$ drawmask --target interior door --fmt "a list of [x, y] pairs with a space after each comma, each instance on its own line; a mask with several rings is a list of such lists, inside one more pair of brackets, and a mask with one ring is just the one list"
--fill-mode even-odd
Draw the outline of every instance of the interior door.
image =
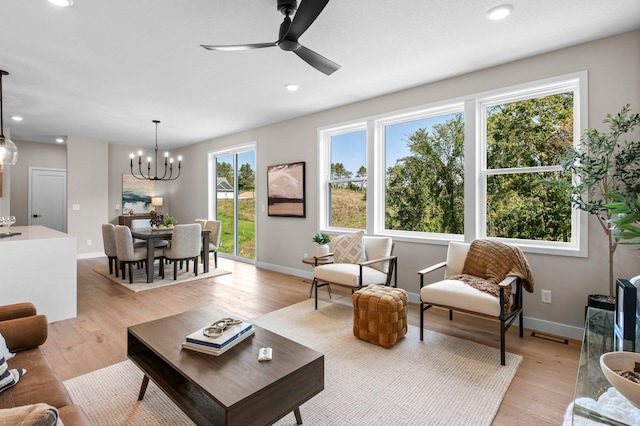
[[29, 218], [28, 225], [40, 225], [63, 232], [67, 233], [67, 210], [66, 181], [66, 170], [54, 169], [30, 168], [30, 190], [28, 214]]

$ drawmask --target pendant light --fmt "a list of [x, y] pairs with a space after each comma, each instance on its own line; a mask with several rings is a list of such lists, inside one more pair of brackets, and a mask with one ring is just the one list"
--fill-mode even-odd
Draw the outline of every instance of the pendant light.
[[15, 165], [17, 162], [18, 153], [17, 148], [14, 142], [4, 135], [3, 118], [3, 104], [2, 81], [2, 77], [10, 74], [7, 72], [0, 69], [0, 172], [3, 171], [5, 165]]
[[139, 151], [138, 156], [138, 176], [134, 171], [134, 154], [130, 154], [130, 165], [131, 173], [134, 178], [142, 180], [161, 181], [169, 181], [177, 179], [179, 177], [181, 168], [181, 157], [178, 157], [178, 172], [176, 176], [172, 178], [173, 170], [173, 165], [174, 159], [169, 157], [169, 153], [166, 151], [164, 158], [164, 173], [160, 178], [158, 175], [158, 127], [160, 121], [156, 120], [152, 120], [156, 127], [155, 134], [155, 172], [153, 176], [151, 173], [151, 164], [152, 160], [150, 156], [147, 159], [147, 172], [145, 176], [142, 167], [142, 151]]

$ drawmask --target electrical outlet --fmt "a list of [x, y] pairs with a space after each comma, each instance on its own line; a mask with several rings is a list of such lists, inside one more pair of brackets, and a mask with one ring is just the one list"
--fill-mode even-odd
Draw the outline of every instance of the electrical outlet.
[[541, 293], [541, 302], [551, 304], [552, 302], [552, 298], [551, 291], [547, 290], [542, 290]]
[[91, 246], [92, 245], [92, 241], [91, 240], [87, 240], [87, 246]]

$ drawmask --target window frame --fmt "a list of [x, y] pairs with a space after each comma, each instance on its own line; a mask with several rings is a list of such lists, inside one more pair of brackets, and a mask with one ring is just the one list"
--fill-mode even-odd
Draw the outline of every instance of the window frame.
[[[367, 167], [367, 178], [340, 179], [336, 180], [331, 179], [331, 138], [338, 135], [365, 130], [367, 142], [365, 146], [367, 162], [369, 162], [368, 154], [369, 152], [369, 132], [367, 126], [367, 122], [362, 120], [349, 123], [345, 123], [341, 125], [318, 129], [318, 166], [318, 180], [320, 187], [318, 193], [318, 219], [324, 232], [347, 232], [352, 231], [356, 228], [349, 228], [329, 226], [331, 214], [331, 199], [329, 187], [332, 183], [336, 183], [356, 181], [367, 183], [367, 192], [369, 189], [369, 168]], [[367, 202], [367, 224], [369, 224], [369, 202]]]
[[[397, 241], [428, 243], [445, 245], [450, 241], [471, 241], [478, 238], [486, 238], [486, 179], [488, 175], [522, 172], [545, 172], [562, 170], [561, 166], [547, 166], [531, 168], [496, 169], [487, 171], [486, 166], [486, 106], [572, 91], [574, 95], [574, 148], [579, 147], [582, 130], [588, 127], [588, 91], [587, 70], [507, 87], [364, 118], [341, 124], [318, 128], [318, 229], [322, 232], [335, 233], [350, 232], [355, 229], [329, 226], [330, 204], [328, 197], [328, 186], [330, 178], [330, 148], [331, 136], [357, 130], [366, 130], [367, 186], [367, 234], [392, 236]], [[393, 124], [457, 112], [464, 113], [465, 129], [464, 165], [465, 169], [464, 202], [464, 235], [445, 234], [392, 230], [385, 229], [386, 154], [385, 126]], [[572, 208], [572, 241], [567, 243], [503, 238], [494, 238], [518, 246], [526, 252], [581, 257], [588, 257], [588, 213]]]

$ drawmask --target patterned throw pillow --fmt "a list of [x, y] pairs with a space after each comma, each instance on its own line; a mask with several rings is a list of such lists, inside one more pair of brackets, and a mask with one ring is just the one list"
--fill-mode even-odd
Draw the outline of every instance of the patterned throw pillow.
[[4, 391], [17, 383], [20, 379], [27, 371], [24, 369], [9, 369], [6, 361], [4, 356], [0, 355], [0, 392]]
[[331, 237], [331, 242], [334, 255], [334, 263], [349, 263], [356, 264], [366, 260], [366, 255], [363, 241], [364, 231], [359, 231], [355, 233]]
[[4, 356], [5, 360], [12, 358], [15, 354], [11, 353], [8, 348], [5, 340], [1, 333], [0, 334], [0, 355]]

